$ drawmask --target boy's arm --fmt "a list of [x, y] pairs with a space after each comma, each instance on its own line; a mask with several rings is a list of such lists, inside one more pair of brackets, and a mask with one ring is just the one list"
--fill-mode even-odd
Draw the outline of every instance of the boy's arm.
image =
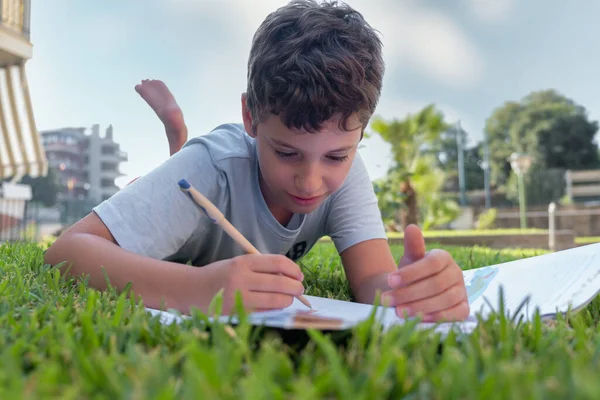
[[358, 154], [343, 187], [336, 193], [327, 216], [325, 233], [331, 236], [340, 254], [349, 284], [355, 297], [359, 302], [372, 303], [379, 291], [381, 295], [381, 303], [396, 307], [396, 313], [402, 317], [406, 311], [409, 315], [423, 314], [425, 320], [453, 320], [466, 318], [470, 311], [462, 271], [448, 252], [435, 250], [425, 254], [425, 244], [421, 231], [415, 226], [409, 227], [405, 230], [404, 247], [404, 255], [397, 266], [390, 250], [374, 190], [363, 163]]
[[[65, 262], [61, 268], [76, 276], [89, 275], [89, 286], [101, 290], [106, 289], [105, 272], [114, 288], [121, 292], [130, 281], [135, 293], [142, 297], [146, 306], [156, 308], [165, 305], [187, 313], [192, 305], [206, 312], [212, 298], [220, 289], [224, 289], [223, 312], [234, 307], [235, 294], [239, 289], [248, 308], [282, 308], [292, 303], [293, 296], [303, 292], [301, 271], [295, 263], [284, 256], [264, 255], [247, 255], [214, 262], [200, 268], [164, 261], [167, 257], [177, 253], [202, 224], [211, 224], [190, 198], [180, 191], [177, 182], [184, 177], [212, 200], [219, 189], [219, 175], [211, 161], [210, 155], [202, 144], [184, 148], [154, 170], [120, 191], [94, 209], [92, 213], [63, 233], [46, 252], [45, 262], [54, 265]], [[202, 241], [202, 234], [194, 240]]]
[[377, 294], [391, 289], [387, 283], [388, 275], [398, 269], [389, 247], [387, 240], [383, 239], [372, 239], [357, 244], [347, 249], [340, 254], [345, 272], [354, 296], [358, 302], [372, 304], [376, 298]]
[[55, 265], [65, 261], [60, 269], [63, 273], [67, 271], [73, 276], [88, 275], [90, 287], [105, 291], [107, 287], [104, 272], [110, 277], [110, 285], [121, 292], [130, 281], [135, 294], [142, 297], [145, 305], [154, 308], [165, 307], [188, 311], [192, 302], [198, 305], [210, 303], [210, 298], [202, 295], [210, 293], [210, 282], [202, 278], [203, 270], [184, 265], [151, 258], [125, 250], [118, 245], [108, 229], [93, 211], [87, 216], [64, 232], [46, 252], [44, 258], [45, 263]]
[[104, 271], [110, 279], [110, 285], [119, 292], [123, 291], [128, 283], [132, 284], [131, 288], [135, 295], [141, 297], [145, 306], [152, 308], [172, 308], [188, 314], [193, 306], [206, 313], [213, 297], [220, 288], [224, 289], [223, 313], [229, 313], [234, 306], [235, 292], [240, 291], [246, 307], [257, 310], [286, 307], [292, 303], [293, 297], [303, 294], [302, 275], [297, 265], [286, 257], [279, 255], [248, 255], [215, 262], [201, 268], [155, 259], [128, 251], [118, 246], [108, 229], [93, 211], [61, 235], [46, 252], [44, 258], [45, 263], [54, 265], [67, 261], [60, 268], [63, 274], [67, 269], [72, 276], [89, 275], [89, 286], [104, 291], [107, 287]]
[[354, 297], [360, 302], [367, 303], [372, 303], [379, 288], [385, 287], [386, 275], [397, 269], [387, 241], [387, 237], [373, 186], [360, 154], [356, 153], [348, 176], [343, 186], [333, 196], [326, 218], [325, 233], [331, 237], [342, 259], [342, 263]]
[[380, 304], [395, 307], [398, 317], [422, 315], [424, 322], [463, 320], [469, 316], [470, 308], [462, 271], [448, 252], [436, 249], [426, 253], [424, 238], [418, 227], [410, 226], [405, 229], [404, 246], [404, 253], [396, 269], [389, 247], [381, 240], [372, 240], [359, 243], [349, 248], [341, 254], [348, 279], [358, 301], [371, 304], [379, 291], [381, 295]]

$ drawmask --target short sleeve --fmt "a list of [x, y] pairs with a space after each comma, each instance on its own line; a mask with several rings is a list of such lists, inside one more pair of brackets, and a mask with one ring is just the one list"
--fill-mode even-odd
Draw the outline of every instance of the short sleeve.
[[383, 238], [387, 239], [385, 230], [374, 189], [363, 161], [359, 154], [357, 154], [346, 180], [340, 189], [332, 195], [328, 211], [326, 215], [325, 234], [331, 237], [339, 253], [354, 245], [367, 240]]
[[185, 147], [149, 173], [130, 184], [99, 205], [93, 210], [108, 228], [119, 245], [127, 250], [156, 259], [163, 259], [176, 253], [185, 243], [202, 223], [209, 223], [192, 200], [179, 189], [178, 182], [183, 178], [214, 203], [220, 174], [211, 160], [210, 153], [204, 144], [198, 143]]

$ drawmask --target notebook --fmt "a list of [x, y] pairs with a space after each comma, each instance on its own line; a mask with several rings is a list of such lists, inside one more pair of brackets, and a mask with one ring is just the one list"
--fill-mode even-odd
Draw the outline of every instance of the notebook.
[[[417, 328], [432, 329], [444, 334], [453, 329], [466, 333], [470, 332], [477, 326], [478, 314], [485, 319], [490, 313], [500, 309], [500, 295], [502, 290], [505, 312], [511, 317], [521, 318], [526, 321], [532, 319], [538, 309], [543, 318], [555, 318], [558, 313], [565, 313], [570, 309], [575, 312], [581, 310], [595, 298], [600, 289], [600, 243], [509, 262], [463, 271], [471, 311], [471, 315], [464, 321], [452, 323], [418, 323]], [[248, 319], [251, 324], [287, 329], [307, 329], [338, 330], [349, 329], [366, 320], [373, 315], [385, 330], [396, 325], [406, 323], [406, 320], [397, 316], [392, 308], [306, 295], [313, 307], [312, 311], [296, 299], [289, 307], [279, 310], [274, 310], [249, 314]], [[162, 323], [168, 324], [180, 322], [189, 317], [178, 313], [147, 308], [148, 313], [159, 317]], [[221, 316], [218, 320], [235, 324], [238, 320], [233, 316]]]

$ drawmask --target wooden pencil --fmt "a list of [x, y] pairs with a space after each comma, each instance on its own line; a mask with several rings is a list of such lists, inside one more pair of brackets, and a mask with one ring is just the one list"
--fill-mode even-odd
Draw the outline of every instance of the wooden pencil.
[[[181, 190], [189, 195], [192, 200], [200, 207], [212, 222], [221, 226], [229, 236], [245, 250], [248, 254], [261, 254], [235, 227], [231, 224], [214, 204], [197, 190], [188, 182], [184, 179], [181, 179], [178, 184]], [[303, 295], [295, 297], [301, 302], [308, 307], [312, 309], [312, 306]]]

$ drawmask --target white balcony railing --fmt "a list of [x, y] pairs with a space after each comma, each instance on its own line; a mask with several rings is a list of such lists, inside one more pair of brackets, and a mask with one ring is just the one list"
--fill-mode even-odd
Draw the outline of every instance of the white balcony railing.
[[123, 173], [116, 169], [114, 170], [101, 170], [100, 175], [101, 178], [106, 179], [115, 179], [125, 175]]
[[0, 25], [3, 27], [23, 35], [28, 39], [30, 35], [30, 0], [0, 0]]
[[109, 154], [101, 154], [101, 161], [116, 163], [124, 162], [128, 161], [128, 156], [126, 152], [118, 150], [113, 153]]

